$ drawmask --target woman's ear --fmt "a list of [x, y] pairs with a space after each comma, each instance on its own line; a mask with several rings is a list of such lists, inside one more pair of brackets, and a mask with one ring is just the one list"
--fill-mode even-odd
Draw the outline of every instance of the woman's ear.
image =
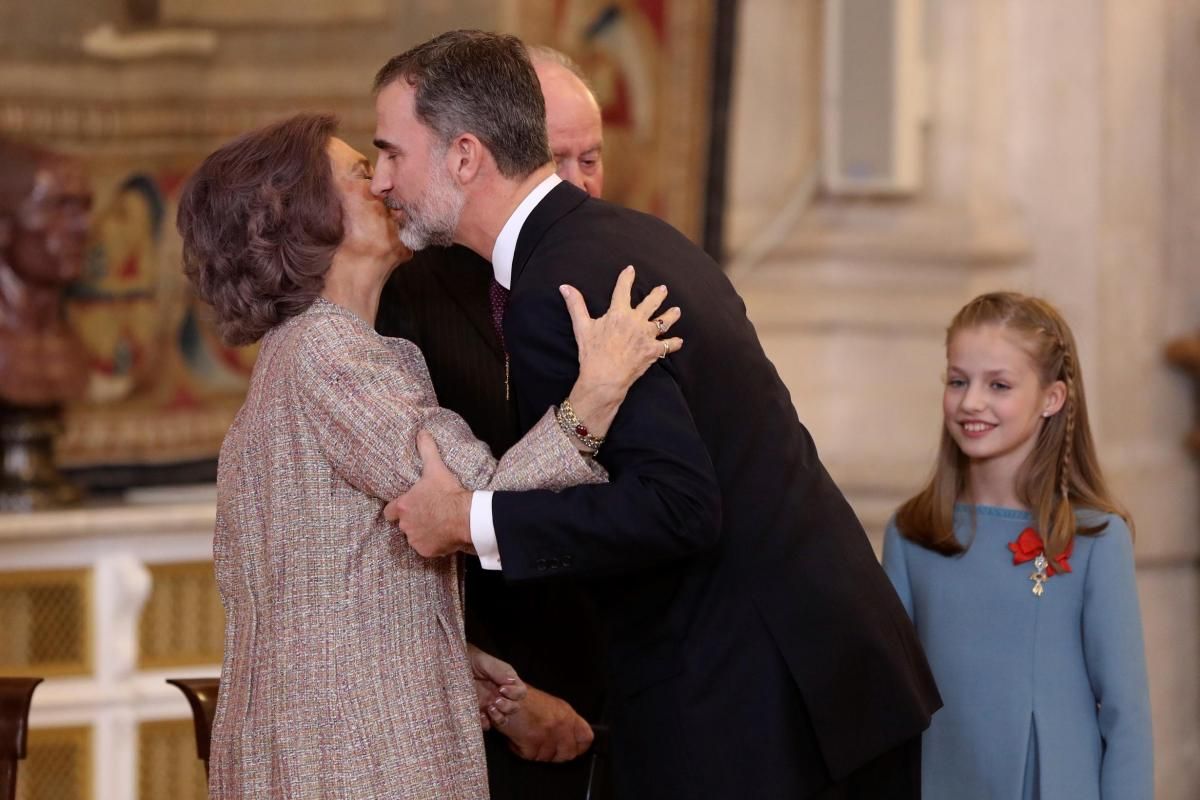
[[1042, 416], [1047, 419], [1059, 412], [1063, 407], [1066, 401], [1068, 393], [1066, 385], [1062, 380], [1057, 380], [1048, 387], [1045, 391], [1043, 401], [1043, 411]]
[[447, 150], [446, 158], [448, 168], [461, 187], [475, 180], [487, 155], [487, 151], [480, 140], [474, 135], [469, 133], [463, 133], [453, 140]]

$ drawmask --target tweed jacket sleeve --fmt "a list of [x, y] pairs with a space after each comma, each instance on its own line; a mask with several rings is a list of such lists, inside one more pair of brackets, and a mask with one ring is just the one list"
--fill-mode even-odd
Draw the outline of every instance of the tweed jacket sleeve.
[[593, 460], [583, 458], [558, 425], [551, 410], [497, 462], [486, 445], [475, 438], [467, 424], [457, 414], [439, 407], [421, 353], [410, 341], [380, 337], [362, 321], [347, 312], [324, 315], [301, 333], [303, 340], [295, 350], [294, 381], [297, 396], [322, 451], [340, 475], [355, 488], [387, 501], [405, 492], [420, 476], [421, 462], [416, 446], [416, 434], [423, 429], [433, 434], [444, 462], [468, 489], [512, 490], [545, 489], [558, 490], [574, 485], [603, 482], [606, 474]]

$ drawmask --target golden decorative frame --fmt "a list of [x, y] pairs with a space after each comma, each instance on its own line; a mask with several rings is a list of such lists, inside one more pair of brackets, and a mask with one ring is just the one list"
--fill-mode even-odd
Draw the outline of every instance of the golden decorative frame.
[[[151, 576], [151, 592], [142, 610], [138, 625], [139, 650], [138, 655], [138, 667], [143, 670], [212, 664], [221, 664], [224, 639], [223, 634], [224, 618], [211, 561], [152, 564], [145, 565]], [[178, 602], [177, 593], [169, 592], [169, 587], [180, 579], [192, 581], [201, 586], [205, 596], [195, 596], [195, 608], [170, 607]], [[176, 634], [188, 626], [194, 626], [184, 637], [184, 646], [176, 652], [168, 652], [171, 648], [156, 640], [155, 623], [164, 621]], [[172, 619], [182, 614], [186, 619]]]
[[[87, 725], [72, 726], [30, 727], [28, 735], [27, 756], [18, 771], [16, 800], [27, 800], [51, 796], [65, 800], [93, 800], [94, 766], [93, 729]], [[79, 756], [79, 773], [75, 794], [66, 796], [47, 793], [44, 788], [39, 791], [31, 791], [29, 783], [38, 779], [41, 767], [40, 762], [44, 747], [68, 746]]]
[[88, 675], [93, 671], [93, 590], [92, 571], [88, 568], [54, 570], [28, 570], [0, 572], [0, 591], [30, 589], [49, 584], [64, 584], [76, 589], [80, 598], [80, 615], [78, 635], [81, 659], [71, 661], [50, 661], [31, 664], [19, 664], [14, 661], [5, 662], [6, 648], [0, 648], [0, 673], [21, 677], [58, 677]]

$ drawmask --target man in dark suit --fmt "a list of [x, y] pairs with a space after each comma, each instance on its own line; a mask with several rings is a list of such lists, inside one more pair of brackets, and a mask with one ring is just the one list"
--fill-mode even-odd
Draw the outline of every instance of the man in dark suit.
[[[584, 798], [591, 777], [594, 800], [601, 800], [602, 775], [593, 777], [592, 770], [604, 770], [604, 763], [585, 756], [594, 736], [587, 721], [602, 719], [604, 693], [602, 636], [593, 606], [581, 585], [564, 582], [529, 582], [507, 585], [501, 572], [481, 570], [478, 559], [468, 555], [465, 584], [466, 639], [512, 664], [530, 689], [519, 711], [485, 736], [492, 800], [547, 800]], [[408, 338], [422, 349], [441, 405], [460, 414], [498, 458], [520, 437], [515, 405], [506, 394], [506, 356], [493, 320], [489, 298], [491, 264], [466, 247], [457, 246], [425, 248], [393, 274], [382, 294], [375, 328], [384, 335]], [[601, 110], [576, 65], [562, 54], [544, 47], [529, 50], [545, 98], [550, 143], [559, 176], [598, 197], [603, 186]]]
[[668, 224], [594, 199], [554, 177], [544, 133], [542, 99], [522, 45], [510, 36], [453, 31], [392, 59], [376, 77], [376, 145], [380, 152], [372, 189], [392, 207], [410, 248], [454, 240], [490, 258], [495, 281], [512, 289], [503, 326], [522, 430], [565, 394], [577, 372], [577, 352], [559, 286], [571, 283], [593, 302], [607, 296], [621, 266], [634, 263], [642, 290], [664, 282], [685, 315], [674, 331], [684, 338], [684, 349], [649, 370], [630, 391], [597, 455], [611, 475], [610, 484], [551, 493], [465, 493], [424, 442], [424, 478], [387, 510], [416, 549], [427, 555], [474, 549], [487, 569], [501, 569], [509, 581], [552, 578], [586, 580], [611, 636], [607, 659], [614, 779], [621, 798], [911, 798], [919, 796], [919, 735], [941, 702], [914, 632], [850, 507], [825, 471], [775, 369], [763, 352], [740, 299], [716, 264]]

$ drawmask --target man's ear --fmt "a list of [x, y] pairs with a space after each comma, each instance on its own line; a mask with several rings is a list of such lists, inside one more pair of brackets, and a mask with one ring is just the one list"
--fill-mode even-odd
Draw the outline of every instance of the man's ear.
[[463, 133], [456, 137], [451, 143], [446, 152], [447, 166], [451, 175], [455, 177], [461, 187], [474, 181], [478, 176], [484, 162], [490, 155], [482, 143], [473, 133]]

